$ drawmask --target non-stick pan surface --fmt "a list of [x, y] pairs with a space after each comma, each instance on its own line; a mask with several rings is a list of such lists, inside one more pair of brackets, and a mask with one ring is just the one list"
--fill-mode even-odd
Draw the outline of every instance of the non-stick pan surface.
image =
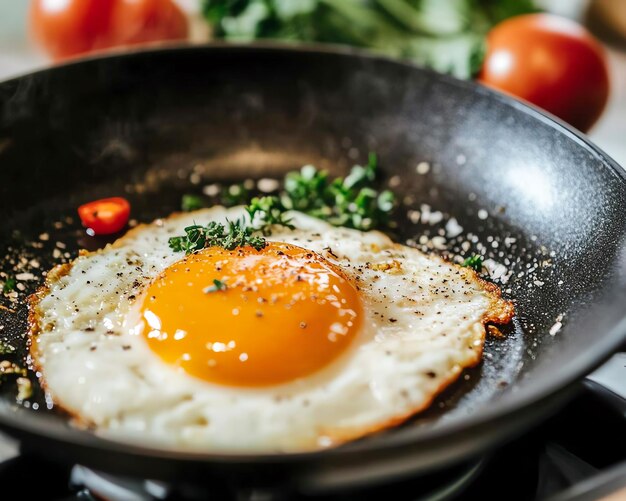
[[[322, 487], [379, 479], [388, 475], [427, 470], [477, 453], [530, 424], [560, 404], [573, 383], [608, 356], [623, 338], [626, 297], [626, 184], [622, 169], [581, 135], [526, 106], [478, 86], [408, 65], [349, 51], [281, 48], [270, 46], [217, 46], [141, 52], [83, 61], [22, 77], [0, 84], [0, 270], [11, 274], [19, 259], [36, 260], [43, 271], [81, 249], [104, 244], [87, 237], [74, 216], [78, 204], [101, 196], [124, 195], [130, 199], [136, 220], [149, 221], [178, 209], [181, 193], [199, 193], [205, 184], [278, 176], [307, 162], [340, 174], [374, 150], [379, 156], [385, 184], [391, 183], [405, 204], [399, 209], [396, 239], [426, 246], [452, 216], [463, 228], [463, 235], [446, 240], [450, 250], [468, 255], [480, 248], [511, 273], [502, 290], [516, 302], [517, 318], [503, 339], [489, 338], [482, 365], [464, 374], [426, 413], [395, 429], [329, 451], [286, 455], [218, 455], [160, 451], [110, 442], [70, 426], [64, 414], [48, 408], [39, 388], [25, 406], [15, 403], [14, 386], [5, 382], [0, 400], [0, 425], [30, 448], [56, 458], [118, 472], [159, 478], [238, 475], [267, 482], [289, 480]], [[20, 349], [11, 359], [19, 361], [26, 349], [26, 296], [38, 283], [27, 280], [15, 303], [3, 297], [0, 313], [1, 337]], [[412, 222], [408, 211], [425, 209], [444, 212], [443, 222]], [[29, 263], [22, 268], [38, 273]]]

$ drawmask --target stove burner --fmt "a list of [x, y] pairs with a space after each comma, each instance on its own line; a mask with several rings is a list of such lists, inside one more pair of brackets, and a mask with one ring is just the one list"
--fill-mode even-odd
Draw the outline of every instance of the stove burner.
[[173, 486], [164, 482], [149, 480], [138, 480], [116, 476], [96, 471], [80, 465], [73, 466], [70, 477], [70, 485], [84, 500], [99, 499], [110, 501], [166, 501], [182, 499], [188, 500], [225, 499], [237, 501], [254, 501], [317, 500], [332, 501], [338, 499], [378, 500], [383, 496], [399, 501], [442, 501], [455, 498], [473, 482], [484, 467], [486, 459], [480, 459], [436, 474], [367, 488], [322, 495], [315, 495], [299, 492], [286, 492], [279, 490], [253, 489], [245, 490], [212, 485], [206, 486], [187, 484]]

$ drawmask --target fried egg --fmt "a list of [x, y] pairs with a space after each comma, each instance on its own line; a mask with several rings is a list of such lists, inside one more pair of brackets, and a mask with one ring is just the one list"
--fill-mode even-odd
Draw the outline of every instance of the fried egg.
[[71, 263], [52, 270], [38, 293], [31, 300], [31, 355], [52, 400], [75, 417], [75, 421], [108, 438], [182, 450], [246, 452], [302, 451], [330, 447], [401, 422], [423, 409], [466, 368], [481, 360], [486, 322], [507, 323], [514, 313], [511, 303], [501, 298], [498, 288], [481, 280], [475, 272], [394, 242], [382, 233], [338, 228], [300, 213], [292, 213], [295, 230], [275, 226], [264, 250], [245, 247], [229, 251], [215, 246], [187, 256], [169, 249], [168, 238], [184, 233], [185, 226], [237, 219], [245, 214], [243, 208], [216, 207], [169, 217], [137, 228], [98, 252], [83, 253]]

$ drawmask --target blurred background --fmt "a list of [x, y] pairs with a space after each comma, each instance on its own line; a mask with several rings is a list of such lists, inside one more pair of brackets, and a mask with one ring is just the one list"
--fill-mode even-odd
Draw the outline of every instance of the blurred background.
[[[68, 59], [110, 49], [119, 50], [137, 44], [186, 41], [201, 43], [217, 38], [247, 42], [262, 38], [279, 39], [289, 42], [316, 41], [356, 45], [395, 57], [406, 58], [460, 78], [473, 79], [531, 102], [555, 114], [589, 135], [622, 165], [626, 163], [626, 0], [121, 0], [32, 0], [15, 2], [3, 1], [0, 6], [0, 79], [5, 79]], [[558, 18], [537, 19], [535, 12], [545, 12], [567, 18], [577, 24], [565, 24]]]

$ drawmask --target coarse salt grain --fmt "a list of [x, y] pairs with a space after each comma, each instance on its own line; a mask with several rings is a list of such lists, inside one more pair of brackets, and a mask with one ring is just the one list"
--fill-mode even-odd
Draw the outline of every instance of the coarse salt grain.
[[257, 187], [259, 191], [267, 193], [275, 191], [279, 188], [280, 184], [278, 180], [269, 178], [261, 178], [257, 183]]
[[445, 228], [446, 234], [448, 238], [453, 238], [460, 235], [463, 231], [463, 227], [459, 225], [459, 224], [455, 218], [450, 218], [447, 222]]
[[555, 336], [562, 327], [562, 322], [557, 322], [550, 328], [549, 333], [551, 336]]
[[416, 168], [416, 172], [421, 175], [424, 175], [428, 173], [430, 169], [430, 164], [426, 162], [421, 162], [417, 164]]
[[431, 239], [432, 244], [434, 248], [440, 250], [444, 250], [446, 247], [446, 239], [440, 236], [436, 236]]
[[204, 195], [211, 196], [216, 196], [220, 191], [220, 186], [217, 184], [212, 184], [204, 187], [202, 191]]
[[420, 211], [412, 210], [408, 212], [408, 217], [411, 222], [415, 224], [419, 222], [420, 220], [421, 215]]
[[563, 325], [562, 323], [564, 316], [563, 312], [557, 316], [555, 320], [555, 324], [550, 328], [549, 333], [552, 336], [554, 336], [559, 332]]
[[401, 182], [401, 177], [396, 175], [396, 176], [391, 177], [388, 184], [389, 184], [389, 187], [394, 188], [400, 186]]
[[431, 226], [437, 224], [443, 220], [443, 213], [440, 211], [434, 211], [430, 213], [430, 218], [429, 216], [428, 222]]

